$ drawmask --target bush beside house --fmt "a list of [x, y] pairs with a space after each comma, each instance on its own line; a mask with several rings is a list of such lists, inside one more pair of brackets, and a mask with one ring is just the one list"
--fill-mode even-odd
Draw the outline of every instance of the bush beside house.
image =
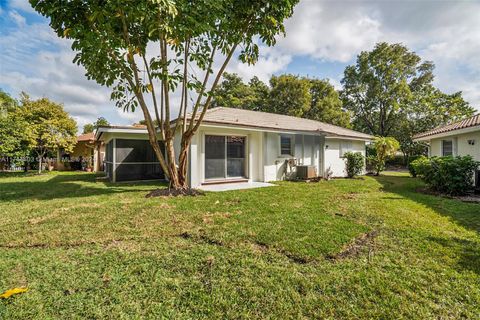
[[480, 162], [476, 161], [470, 156], [456, 157], [448, 156], [446, 157], [433, 157], [431, 158], [421, 157], [411, 163], [413, 169], [416, 175], [422, 179], [427, 185], [432, 190], [451, 195], [462, 195], [472, 190], [474, 186], [474, 176], [475, 172], [480, 165]]
[[346, 168], [347, 176], [348, 178], [352, 178], [361, 174], [362, 174], [365, 162], [365, 158], [364, 157], [361, 153], [357, 152], [348, 152], [344, 154], [344, 156], [346, 160]]

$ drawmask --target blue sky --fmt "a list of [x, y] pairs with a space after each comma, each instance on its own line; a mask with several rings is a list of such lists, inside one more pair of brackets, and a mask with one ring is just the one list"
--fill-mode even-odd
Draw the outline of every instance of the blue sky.
[[[446, 92], [463, 91], [466, 99], [480, 111], [480, 1], [436, 1], [432, 0], [412, 1], [365, 1], [357, 0], [337, 1], [301, 0], [295, 11], [294, 16], [286, 22], [287, 37], [280, 39], [274, 48], [261, 47], [261, 58], [255, 66], [246, 66], [237, 61], [232, 61], [227, 71], [237, 73], [247, 80], [255, 75], [266, 82], [272, 74], [290, 73], [328, 79], [339, 88], [344, 68], [355, 61], [356, 55], [363, 50], [370, 50], [379, 41], [403, 43], [416, 52], [425, 60], [432, 60], [436, 66], [436, 85]], [[74, 54], [70, 48], [70, 41], [59, 39], [49, 28], [47, 20], [35, 13], [26, 0], [0, 0], [0, 88], [17, 97], [21, 91], [25, 91], [35, 98], [45, 96], [62, 103], [77, 121], [80, 127], [100, 116], [106, 117], [113, 124], [128, 124], [141, 119], [141, 113], [125, 113], [115, 107], [109, 99], [110, 91], [85, 78], [83, 68], [75, 65], [71, 62]]]

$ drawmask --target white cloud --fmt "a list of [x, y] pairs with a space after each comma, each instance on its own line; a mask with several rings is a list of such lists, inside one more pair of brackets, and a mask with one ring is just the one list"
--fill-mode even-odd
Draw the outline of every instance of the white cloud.
[[9, 16], [12, 20], [18, 27], [22, 27], [22, 26], [26, 25], [26, 19], [16, 11], [14, 10], [13, 10], [9, 12]]
[[250, 80], [253, 76], [257, 76], [261, 81], [267, 82], [273, 74], [284, 70], [292, 60], [292, 56], [287, 54], [283, 54], [270, 48], [264, 46], [260, 46], [260, 56], [255, 65], [248, 65], [237, 59], [231, 62], [227, 69], [227, 72], [240, 74], [239, 75], [246, 81]]
[[12, 8], [19, 9], [17, 10], [23, 11], [29, 13], [36, 13], [36, 12], [27, 0], [10, 0], [9, 2], [9, 6]]

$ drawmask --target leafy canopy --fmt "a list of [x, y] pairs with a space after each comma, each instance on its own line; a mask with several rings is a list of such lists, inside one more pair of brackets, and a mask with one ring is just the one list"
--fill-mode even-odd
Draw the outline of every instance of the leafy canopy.
[[270, 81], [270, 87], [254, 76], [247, 85], [238, 75], [225, 73], [221, 84], [216, 91], [214, 97], [213, 106], [222, 106], [276, 113], [301, 117], [324, 122], [345, 127], [350, 127], [350, 114], [343, 110], [341, 101], [338, 93], [332, 85], [326, 80], [313, 79], [286, 74], [272, 77]]
[[111, 124], [103, 117], [99, 117], [95, 122], [84, 125], [83, 130], [83, 134], [94, 132], [97, 129], [102, 126], [107, 126]]
[[[35, 10], [50, 18], [50, 24], [58, 36], [73, 40], [72, 48], [76, 53], [74, 62], [85, 67], [87, 77], [112, 88], [111, 98], [116, 101], [116, 105], [126, 110], [133, 110], [140, 106], [146, 124], [150, 143], [172, 187], [178, 189], [186, 188], [187, 155], [192, 136], [198, 129], [212, 100], [212, 95], [228, 63], [238, 48], [238, 59], [251, 65], [257, 61], [259, 54], [258, 41], [267, 46], [275, 45], [277, 35], [285, 33], [283, 21], [291, 15], [298, 0], [203, 0], [199, 1], [185, 0], [115, 0], [105, 1], [95, 0], [75, 1], [53, 0], [29, 0]], [[178, 116], [172, 115], [172, 103], [170, 93], [178, 89], [181, 93]], [[187, 109], [192, 110], [188, 127], [185, 121], [177, 121], [173, 129], [170, 124], [173, 118], [186, 118]], [[177, 129], [181, 131], [180, 151], [177, 156], [173, 145]], [[163, 155], [158, 144], [157, 128], [166, 145], [166, 156]], [[217, 59], [224, 59], [213, 80], [209, 79]], [[151, 106], [155, 111], [155, 120], [151, 114]]]
[[36, 100], [32, 100], [27, 96], [23, 96], [21, 105], [16, 113], [16, 117], [22, 119], [28, 126], [31, 131], [34, 149], [39, 156], [44, 156], [49, 151], [53, 151], [62, 148], [71, 153], [76, 142], [77, 125], [74, 119], [71, 118], [67, 112], [65, 112], [62, 105], [51, 101], [47, 98], [43, 98]]
[[341, 96], [346, 109], [352, 112], [354, 129], [380, 136], [392, 136], [400, 141], [402, 151], [406, 154], [415, 154], [421, 151], [422, 147], [412, 141], [412, 135], [442, 125], [448, 122], [461, 119], [472, 115], [474, 110], [462, 97], [460, 92], [449, 95], [442, 92], [433, 86], [434, 74], [434, 64], [429, 61], [421, 61], [420, 57], [401, 44], [378, 43], [372, 51], [364, 51], [359, 54], [355, 65], [348, 66], [345, 70], [342, 82], [343, 88]]

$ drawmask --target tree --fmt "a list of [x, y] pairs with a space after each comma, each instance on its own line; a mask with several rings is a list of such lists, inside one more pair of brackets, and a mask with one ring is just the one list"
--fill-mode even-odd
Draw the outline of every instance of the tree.
[[409, 105], [409, 112], [403, 115], [395, 127], [392, 133], [400, 143], [400, 149], [407, 160], [414, 155], [425, 154], [426, 146], [422, 143], [412, 141], [414, 135], [441, 126], [472, 116], [476, 112], [463, 98], [461, 92], [450, 94], [446, 94], [430, 85], [415, 94]]
[[344, 87], [341, 93], [345, 108], [352, 112], [354, 129], [379, 136], [394, 136], [399, 142], [406, 159], [412, 155], [422, 153], [426, 146], [412, 141], [413, 135], [472, 115], [474, 110], [462, 97], [460, 92], [449, 95], [442, 92], [433, 86], [434, 74], [434, 64], [428, 61], [422, 62], [420, 57], [401, 44], [378, 43], [371, 52], [362, 52], [357, 58], [356, 64], [345, 69], [344, 76], [342, 83]]
[[9, 94], [0, 89], [0, 117], [5, 116], [6, 116], [7, 112], [13, 111], [17, 106], [18, 104], [16, 100], [12, 98]]
[[[116, 101], [117, 106], [127, 110], [141, 109], [146, 123], [150, 143], [170, 183], [170, 187], [179, 190], [187, 188], [186, 170], [188, 152], [192, 137], [196, 133], [210, 106], [214, 92], [225, 69], [239, 47], [238, 57], [242, 62], [253, 64], [257, 61], [259, 52], [257, 38], [266, 46], [274, 46], [277, 35], [285, 32], [283, 23], [286, 18], [290, 17], [298, 0], [255, 1], [243, 0], [205, 0], [200, 3], [189, 0], [153, 0], [131, 1], [124, 0], [98, 1], [51, 1], [29, 0], [37, 11], [50, 18], [50, 25], [59, 36], [73, 40], [72, 48], [76, 51], [75, 62], [84, 66], [88, 78], [113, 89], [111, 98]], [[178, 89], [181, 94], [178, 117], [185, 121], [178, 121], [172, 126], [174, 116], [172, 112], [171, 93]], [[180, 151], [177, 158], [173, 145], [177, 129], [180, 134]], [[157, 136], [157, 129], [165, 145], [166, 155], [162, 153]], [[155, 126], [149, 107], [153, 108], [159, 127]], [[214, 72], [213, 66], [216, 59], [223, 59], [217, 64], [221, 67]], [[186, 112], [191, 108], [191, 120], [186, 121]]]
[[236, 74], [224, 73], [222, 82], [215, 91], [214, 98], [212, 102], [212, 107], [223, 106], [234, 108], [248, 109], [252, 109], [253, 104], [256, 99], [255, 93], [249, 85], [245, 84], [241, 78]]
[[268, 111], [275, 113], [293, 116], [300, 117], [310, 109], [312, 97], [310, 91], [311, 87], [310, 80], [293, 75], [287, 74], [286, 75], [274, 76], [270, 79], [270, 84], [271, 88], [269, 96], [268, 107]]
[[371, 52], [361, 52], [357, 59], [356, 64], [345, 69], [344, 76], [341, 82], [343, 86], [342, 97], [345, 108], [353, 113], [353, 126], [358, 130], [385, 137], [391, 134], [401, 117], [408, 112], [409, 101], [411, 100], [415, 90], [419, 90], [433, 81], [433, 62], [421, 62], [420, 57], [400, 44], [378, 43]]
[[72, 151], [76, 141], [77, 124], [64, 110], [62, 105], [53, 102], [46, 98], [35, 100], [31, 100], [27, 95], [23, 95], [21, 101], [21, 105], [16, 112], [15, 116], [22, 120], [28, 125], [33, 143], [32, 147], [38, 158], [39, 172], [41, 174], [42, 165], [42, 161], [48, 152], [53, 152], [61, 148], [65, 149], [68, 153]]
[[301, 116], [305, 118], [324, 122], [347, 128], [351, 127], [350, 117], [351, 117], [350, 113], [344, 110], [343, 109], [342, 101], [340, 99], [339, 94], [335, 88], [330, 84], [328, 80], [310, 79], [311, 88], [310, 86], [311, 104], [310, 109]]
[[83, 130], [83, 134], [94, 132], [97, 129], [102, 126], [108, 126], [111, 124], [103, 117], [99, 117], [95, 122], [84, 125]]
[[373, 144], [375, 155], [369, 155], [368, 159], [370, 163], [373, 167], [377, 176], [385, 169], [386, 161], [390, 158], [394, 157], [400, 146], [399, 142], [395, 138], [391, 137], [375, 137]]

